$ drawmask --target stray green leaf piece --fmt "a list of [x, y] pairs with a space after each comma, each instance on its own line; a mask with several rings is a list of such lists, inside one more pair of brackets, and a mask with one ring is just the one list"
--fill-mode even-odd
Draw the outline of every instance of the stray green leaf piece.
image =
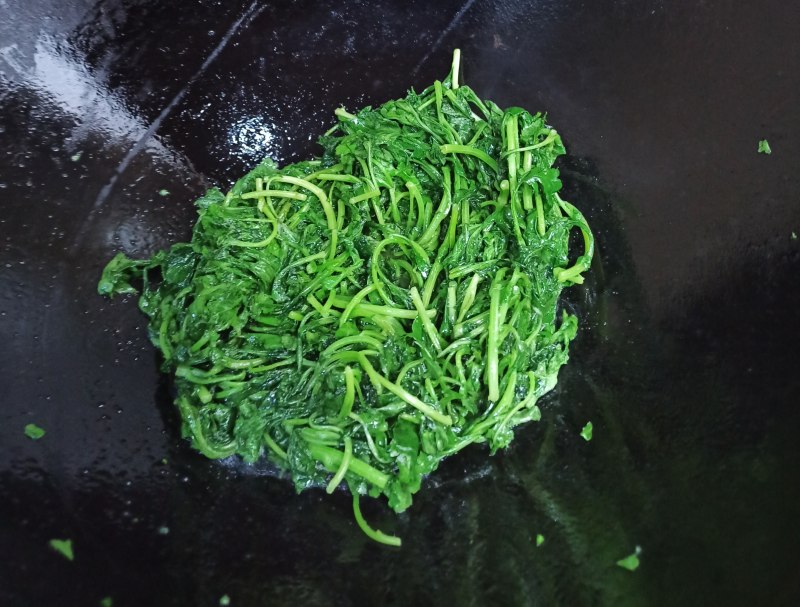
[[171, 193], [166, 189], [162, 189], [158, 192], [160, 196], [167, 196]]
[[82, 154], [81, 150], [70, 157], [71, 161], [76, 162], [78, 162], [81, 158]]
[[539, 547], [543, 545], [545, 541], [545, 537], [541, 534], [537, 534], [536, 537], [536, 546]]
[[24, 431], [25, 435], [29, 438], [33, 440], [39, 440], [46, 434], [45, 430], [33, 423], [30, 423], [25, 426]]
[[759, 141], [758, 146], [758, 153], [771, 154], [771, 149], [769, 144], [767, 140], [763, 139]]
[[620, 567], [625, 569], [629, 571], [634, 571], [638, 568], [640, 564], [639, 555], [641, 552], [641, 548], [638, 546], [636, 546], [634, 553], [622, 559], [618, 560], [616, 564]]
[[72, 545], [72, 541], [69, 539], [51, 539], [49, 542], [50, 547], [60, 553], [66, 558], [70, 561], [74, 561], [74, 554]]
[[797, 240], [798, 236], [797, 236], [796, 232], [793, 231], [792, 230], [791, 235], [792, 240]]
[[592, 422], [588, 422], [583, 428], [580, 434], [587, 442], [591, 440], [593, 435], [593, 426]]
[[112, 607], [113, 603], [113, 601], [111, 597], [104, 597], [100, 602], [101, 607]]
[[230, 605], [230, 597], [226, 594], [219, 599], [219, 605], [223, 607]]

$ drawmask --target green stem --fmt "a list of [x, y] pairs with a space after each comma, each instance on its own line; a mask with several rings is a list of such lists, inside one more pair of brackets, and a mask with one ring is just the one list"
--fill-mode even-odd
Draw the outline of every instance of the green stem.
[[359, 359], [360, 364], [367, 374], [374, 385], [384, 388], [410, 405], [418, 410], [431, 419], [446, 426], [452, 426], [452, 419], [447, 415], [443, 414], [421, 400], [401, 387], [388, 380], [377, 372], [365, 356], [361, 355]]
[[353, 505], [354, 517], [360, 529], [371, 539], [380, 543], [397, 547], [401, 546], [402, 540], [396, 536], [389, 535], [379, 530], [371, 528], [366, 521], [361, 513], [358, 494], [353, 492]]
[[352, 458], [352, 441], [349, 436], [344, 436], [344, 451], [342, 459], [335, 474], [331, 479], [326, 488], [327, 493], [331, 495], [344, 478]]
[[[516, 114], [510, 115], [507, 114], [506, 125], [506, 145], [507, 149], [514, 149], [518, 147], [517, 141], [518, 133], [518, 119]], [[515, 194], [517, 179], [518, 153], [510, 153], [507, 158], [509, 179], [511, 192]]]
[[359, 344], [369, 346], [379, 351], [383, 348], [383, 343], [374, 338], [361, 334], [343, 337], [337, 340], [320, 353], [319, 358], [323, 359], [345, 346]]
[[357, 121], [357, 116], [347, 112], [342, 106], [334, 111], [335, 115], [342, 120]]
[[501, 321], [500, 314], [500, 297], [502, 289], [502, 282], [505, 272], [505, 268], [502, 268], [498, 273], [490, 289], [490, 304], [487, 343], [487, 365], [486, 370], [488, 389], [488, 399], [492, 402], [497, 402], [500, 397], [499, 384], [499, 346], [498, 339]]
[[428, 336], [433, 346], [439, 354], [442, 350], [442, 342], [437, 330], [425, 313], [426, 311], [421, 297], [416, 287], [412, 287], [409, 291], [412, 301], [418, 312], [421, 323], [425, 332]]
[[[417, 318], [418, 314], [417, 310], [411, 310], [393, 307], [362, 303], [359, 303], [352, 309], [351, 316], [364, 316], [369, 317], [375, 315], [379, 315], [403, 319], [413, 319]], [[332, 301], [332, 305], [337, 308], [345, 308], [351, 301], [337, 295]], [[435, 310], [426, 310], [425, 313], [428, 317], [433, 317], [437, 314]]]
[[357, 292], [344, 309], [340, 318], [339, 325], [341, 327], [346, 323], [356, 306], [370, 293], [375, 290], [380, 288], [380, 283], [373, 283]]
[[359, 423], [364, 432], [368, 447], [374, 458], [381, 463], [387, 464], [391, 462], [391, 459], [380, 455], [375, 445], [367, 424], [357, 415], [351, 412], [348, 416], [351, 419]]
[[280, 458], [285, 461], [289, 458], [286, 453], [269, 434], [268, 432], [264, 432], [264, 441], [267, 446]]
[[417, 242], [424, 248], [429, 249], [437, 245], [439, 240], [437, 237], [440, 225], [450, 212], [452, 202], [451, 189], [451, 179], [449, 167], [445, 166], [442, 171], [443, 177], [443, 193], [441, 202], [427, 228]]
[[380, 196], [380, 189], [373, 189], [356, 196], [350, 198], [349, 201], [350, 204], [355, 204], [359, 202]]
[[456, 48], [453, 52], [453, 57], [451, 71], [451, 88], [455, 90], [459, 88], [458, 76], [459, 78], [460, 58], [461, 53], [460, 49]]
[[338, 231], [335, 213], [324, 191], [314, 184], [304, 179], [285, 175], [278, 178], [277, 181], [294, 185], [305, 188], [314, 194], [319, 200], [325, 214], [328, 228], [331, 233], [331, 243], [328, 258], [332, 259], [335, 253], [338, 237]]
[[430, 303], [438, 276], [442, 269], [441, 263], [437, 260], [435, 261], [428, 274], [425, 280], [422, 296], [423, 307], [427, 307]]
[[589, 269], [594, 253], [594, 237], [583, 215], [578, 209], [555, 194], [555, 199], [558, 204], [581, 231], [584, 239], [584, 254], [578, 258], [572, 267], [567, 269], [559, 267], [553, 269], [554, 275], [559, 282], [563, 282], [570, 281], [577, 284], [583, 284], [583, 278], [580, 273]]
[[500, 171], [497, 162], [482, 150], [471, 146], [456, 144], [446, 144], [439, 147], [442, 154], [448, 154], [452, 153], [469, 155], [479, 159], [491, 167], [496, 172]]
[[[533, 209], [532, 192], [531, 186], [527, 184], [522, 185], [523, 209], [526, 211], [530, 211]], [[523, 173], [527, 173], [532, 168], [532, 155], [530, 151], [525, 151], [523, 154], [522, 169]]]
[[344, 370], [345, 384], [345, 393], [339, 415], [340, 418], [346, 418], [352, 411], [355, 399], [355, 383], [353, 369], [348, 365], [346, 365]]
[[478, 285], [481, 279], [478, 273], [472, 275], [472, 277], [468, 286], [463, 296], [462, 302], [456, 322], [461, 323], [464, 319], [467, 313], [475, 301]]
[[534, 189], [536, 205], [537, 221], [537, 230], [540, 236], [544, 236], [546, 229], [545, 222], [543, 205], [543, 201], [538, 187], [534, 185]]
[[255, 199], [267, 197], [271, 197], [291, 199], [300, 201], [304, 201], [308, 198], [306, 195], [301, 193], [292, 191], [266, 189], [268, 190], [260, 190], [246, 193], [240, 195], [240, 198], [245, 199]]
[[325, 181], [336, 181], [357, 184], [361, 183], [361, 180], [354, 176], [350, 175], [341, 174], [323, 173], [319, 173], [314, 175], [314, 179]]
[[[344, 453], [332, 447], [314, 443], [308, 443], [309, 453], [325, 467], [329, 472], [336, 472], [341, 464], [344, 457]], [[382, 490], [385, 488], [390, 479], [390, 477], [356, 457], [352, 457], [349, 463], [349, 470]]]
[[217, 459], [227, 457], [236, 452], [236, 441], [232, 439], [227, 445], [218, 446], [210, 444], [206, 438], [201, 425], [195, 414], [194, 407], [184, 398], [178, 398], [177, 403], [182, 417], [192, 433], [193, 445], [208, 458]]
[[229, 243], [230, 245], [248, 248], [262, 248], [266, 247], [274, 241], [278, 234], [278, 221], [272, 221], [273, 229], [270, 235], [264, 240], [256, 242], [237, 240], [231, 240]]

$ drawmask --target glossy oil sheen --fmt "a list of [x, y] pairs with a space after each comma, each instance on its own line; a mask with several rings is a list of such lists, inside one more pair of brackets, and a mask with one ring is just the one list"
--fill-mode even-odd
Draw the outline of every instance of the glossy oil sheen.
[[[800, 193], [800, 12], [789, 2], [555, 2], [204, 2], [4, 0], [0, 35], [0, 605], [96, 605], [108, 595], [115, 605], [214, 606], [227, 594], [232, 605], [794, 605], [800, 601], [800, 480], [797, 344], [800, 331]], [[104, 300], [94, 292], [101, 268], [117, 250], [142, 257], [188, 236], [195, 215], [190, 202], [210, 185], [227, 186], [266, 153], [283, 163], [315, 154], [314, 139], [333, 123], [333, 110], [380, 103], [446, 75], [452, 47], [462, 48], [466, 81], [483, 97], [548, 113], [571, 153], [561, 166], [566, 197], [582, 209], [597, 233], [599, 255], [587, 288], [573, 290], [569, 302], [584, 320], [569, 363], [544, 404], [542, 422], [520, 428], [510, 449], [491, 457], [477, 446], [447, 461], [399, 517], [378, 501], [362, 505], [368, 520], [405, 540], [399, 551], [371, 543], [353, 523], [348, 495], [309, 491], [299, 496], [267, 466], [205, 460], [181, 440], [167, 384], [133, 299]], [[73, 539], [73, 563], [47, 547], [51, 538]], [[630, 573], [614, 564], [641, 546], [641, 567]], [[28, 422], [45, 427], [46, 437], [32, 442], [22, 431]], [[762, 138], [770, 140], [772, 156], [755, 153]], [[595, 428], [591, 443], [579, 436], [589, 419]]]

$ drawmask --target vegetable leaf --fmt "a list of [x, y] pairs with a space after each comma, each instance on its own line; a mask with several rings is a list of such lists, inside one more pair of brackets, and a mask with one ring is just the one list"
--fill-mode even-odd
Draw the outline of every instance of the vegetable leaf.
[[70, 561], [74, 561], [74, 556], [72, 542], [70, 539], [51, 539], [49, 542], [50, 547], [61, 554]]
[[[312, 487], [347, 488], [352, 494], [355, 519], [366, 534], [380, 542], [399, 546], [397, 537], [370, 528], [361, 515], [358, 497], [383, 495], [397, 513], [409, 507], [424, 478], [445, 458], [474, 443], [486, 444], [492, 453], [509, 445], [518, 426], [542, 418], [537, 401], [553, 388], [578, 328], [577, 318], [560, 307], [562, 289], [581, 282], [592, 261], [595, 240], [581, 211], [560, 197], [561, 183], [554, 161], [565, 152], [560, 137], [542, 115], [515, 108], [503, 110], [458, 81], [459, 53], [455, 52], [451, 74], [420, 92], [358, 111], [335, 110], [339, 122], [320, 139], [321, 156], [280, 168], [268, 158], [235, 183], [227, 195], [213, 188], [196, 202], [198, 216], [191, 239], [139, 262], [120, 253], [108, 263], [97, 289], [103, 295], [140, 292], [139, 307], [149, 318], [149, 336], [163, 356], [163, 371], [173, 374], [183, 436], [210, 459], [238, 455], [249, 462], [268, 456], [291, 477], [298, 492]], [[582, 235], [582, 252], [569, 252], [571, 233]]]
[[593, 433], [593, 426], [592, 422], [588, 422], [582, 429], [580, 434], [582, 438], [588, 442], [592, 439]]
[[27, 437], [33, 440], [38, 440], [42, 438], [46, 433], [46, 431], [37, 425], [32, 423], [28, 423], [24, 428], [24, 432]]
[[641, 552], [641, 548], [637, 545], [635, 552], [622, 559], [618, 560], [616, 564], [620, 567], [628, 570], [629, 571], [634, 571], [638, 568], [640, 564], [639, 555]]
[[772, 153], [771, 147], [766, 139], [761, 139], [758, 144], [758, 150], [757, 148], [758, 153], [768, 154], [768, 155]]

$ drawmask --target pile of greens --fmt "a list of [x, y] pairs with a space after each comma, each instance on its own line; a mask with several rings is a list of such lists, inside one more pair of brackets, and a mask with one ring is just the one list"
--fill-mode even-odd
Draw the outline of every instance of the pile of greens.
[[[227, 194], [213, 188], [196, 202], [199, 215], [190, 243], [179, 243], [145, 261], [117, 255], [106, 267], [99, 285], [100, 294], [137, 293], [130, 281], [141, 282], [140, 308], [149, 318], [149, 335], [163, 355], [163, 370], [174, 374], [184, 434], [206, 457], [221, 458], [236, 454], [251, 462], [266, 454], [291, 476], [298, 491], [324, 485], [330, 493], [344, 481], [353, 495], [356, 520], [370, 537], [398, 545], [400, 539], [369, 528], [357, 507], [359, 494], [384, 495], [395, 512], [408, 508], [423, 479], [444, 458], [473, 443], [487, 443], [493, 452], [510, 444], [515, 426], [541, 417], [536, 400], [553, 388], [577, 329], [576, 317], [557, 310], [562, 288], [582, 281], [593, 254], [593, 237], [581, 212], [557, 195], [562, 185], [553, 163], [565, 151], [558, 133], [539, 115], [517, 108], [502, 110], [459, 83], [459, 52], [455, 51], [450, 75], [421, 92], [352, 114], [337, 109], [338, 124], [321, 138], [322, 156], [280, 168], [267, 159], [237, 182]], [[573, 227], [583, 234], [584, 252], [570, 265], [568, 246]]]

